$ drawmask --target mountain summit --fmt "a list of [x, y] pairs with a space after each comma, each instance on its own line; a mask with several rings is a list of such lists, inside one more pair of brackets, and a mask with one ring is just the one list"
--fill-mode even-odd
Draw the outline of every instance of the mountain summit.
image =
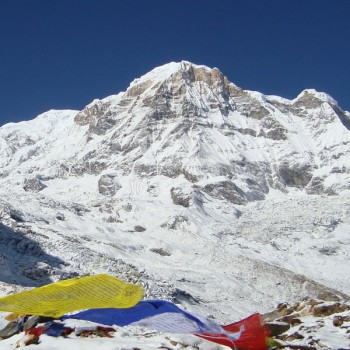
[[[122, 175], [135, 174], [142, 178], [150, 178], [156, 175], [163, 175], [170, 178], [178, 178], [182, 175], [188, 184], [194, 184], [209, 195], [229, 200], [235, 204], [242, 204], [252, 200], [263, 199], [271, 188], [286, 192], [292, 188], [315, 194], [335, 194], [347, 188], [350, 181], [348, 160], [344, 151], [350, 140], [349, 130], [350, 118], [348, 113], [342, 111], [330, 96], [311, 90], [305, 90], [293, 101], [243, 90], [228, 81], [218, 69], [211, 69], [186, 62], [163, 65], [133, 81], [126, 92], [101, 100], [96, 100], [74, 116], [75, 130], [65, 144], [72, 145], [63, 154], [66, 159], [61, 168], [68, 167], [67, 173], [74, 175], [86, 173], [99, 174], [110, 169], [117, 170]], [[62, 162], [56, 156], [55, 162]]]
[[130, 281], [139, 281], [144, 285], [147, 297], [159, 297], [181, 303], [206, 314], [212, 314], [223, 322], [230, 320], [230, 314], [244, 315], [248, 312], [267, 310], [287, 298], [294, 301], [302, 296], [346, 299], [350, 291], [350, 280], [347, 273], [350, 225], [349, 217], [350, 161], [350, 113], [343, 111], [329, 95], [308, 89], [292, 100], [244, 90], [232, 83], [218, 70], [183, 61], [164, 65], [133, 81], [126, 91], [92, 102], [81, 111], [48, 111], [31, 121], [5, 125], [0, 128], [0, 240], [7, 247], [0, 250], [0, 279], [4, 290], [11, 290], [13, 285], [32, 286], [46, 282], [88, 273], [108, 272]]

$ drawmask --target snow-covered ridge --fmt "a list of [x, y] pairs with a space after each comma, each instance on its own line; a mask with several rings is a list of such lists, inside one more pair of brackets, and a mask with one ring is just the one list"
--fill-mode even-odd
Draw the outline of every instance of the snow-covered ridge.
[[337, 105], [337, 101], [336, 101], [329, 95], [323, 92], [319, 92], [314, 89], [306, 89], [302, 91], [293, 101], [295, 101], [302, 98], [306, 98], [309, 96], [313, 96], [318, 99], [324, 102], [326, 102], [333, 105]]
[[293, 99], [289, 99], [278, 96], [272, 95], [266, 95], [259, 92], [254, 91], [246, 90], [251, 96], [261, 101], [266, 101], [272, 103], [276, 103], [284, 105], [292, 105], [297, 102], [301, 99], [307, 99], [313, 97], [323, 102], [325, 102], [331, 105], [337, 105], [337, 101], [336, 101], [329, 95], [323, 92], [319, 92], [314, 89], [304, 89], [298, 96]]

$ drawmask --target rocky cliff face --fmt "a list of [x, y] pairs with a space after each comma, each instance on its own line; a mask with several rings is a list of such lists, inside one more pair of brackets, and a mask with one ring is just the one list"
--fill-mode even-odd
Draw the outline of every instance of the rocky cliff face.
[[[18, 270], [7, 251], [0, 252], [6, 272], [1, 281], [24, 285], [39, 284], [45, 279], [98, 271], [121, 275], [130, 280], [139, 280], [146, 286], [147, 294], [199, 305], [215, 314], [225, 311], [209, 305], [214, 300], [241, 300], [240, 306], [247, 309], [260, 307], [258, 300], [269, 297], [266, 308], [271, 307], [284, 296], [295, 298], [302, 293], [319, 295], [324, 289], [344, 297], [349, 292], [350, 282], [347, 276], [332, 283], [332, 268], [324, 276], [316, 267], [318, 259], [328, 266], [335, 262], [342, 268], [348, 263], [348, 211], [350, 183], [350, 114], [340, 109], [329, 95], [306, 89], [293, 100], [243, 90], [232, 83], [217, 69], [181, 62], [159, 67], [132, 82], [127, 91], [93, 102], [80, 111], [50, 111], [29, 122], [6, 125], [0, 128], [0, 213], [2, 238], [8, 242], [11, 235], [17, 238], [11, 243], [17, 254], [22, 246], [33, 240], [36, 254], [25, 254], [28, 264]], [[311, 261], [297, 242], [301, 242], [315, 254]], [[322, 219], [335, 223], [328, 231], [324, 228]], [[220, 295], [213, 293], [213, 285], [219, 286]], [[244, 301], [244, 296], [249, 294], [255, 301]], [[201, 283], [206, 291], [200, 297]], [[276, 273], [280, 284], [275, 285]], [[16, 278], [11, 275], [17, 269]]]

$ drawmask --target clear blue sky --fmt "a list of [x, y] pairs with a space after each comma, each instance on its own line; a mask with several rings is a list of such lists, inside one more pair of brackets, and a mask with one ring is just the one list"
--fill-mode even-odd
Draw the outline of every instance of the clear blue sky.
[[95, 98], [102, 98], [126, 89], [131, 81], [157, 66], [173, 61], [187, 60], [196, 63], [218, 68], [233, 82], [242, 88], [293, 98], [306, 87], [329, 93], [345, 109], [350, 111], [350, 0], [135, 0], [0, 0], [0, 124], [12, 121], [28, 120], [49, 109], [81, 109]]

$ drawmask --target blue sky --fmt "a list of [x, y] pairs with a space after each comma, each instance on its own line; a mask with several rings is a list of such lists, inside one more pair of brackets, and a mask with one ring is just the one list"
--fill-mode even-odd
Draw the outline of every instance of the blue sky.
[[0, 0], [0, 124], [12, 121], [28, 120], [49, 109], [81, 109], [95, 98], [101, 98], [125, 90], [131, 81], [157, 66], [173, 61], [187, 60], [196, 63], [218, 68], [233, 82], [242, 88], [293, 98], [305, 88], [312, 88], [329, 93], [343, 109], [350, 110], [350, 0], [136, 0]]

